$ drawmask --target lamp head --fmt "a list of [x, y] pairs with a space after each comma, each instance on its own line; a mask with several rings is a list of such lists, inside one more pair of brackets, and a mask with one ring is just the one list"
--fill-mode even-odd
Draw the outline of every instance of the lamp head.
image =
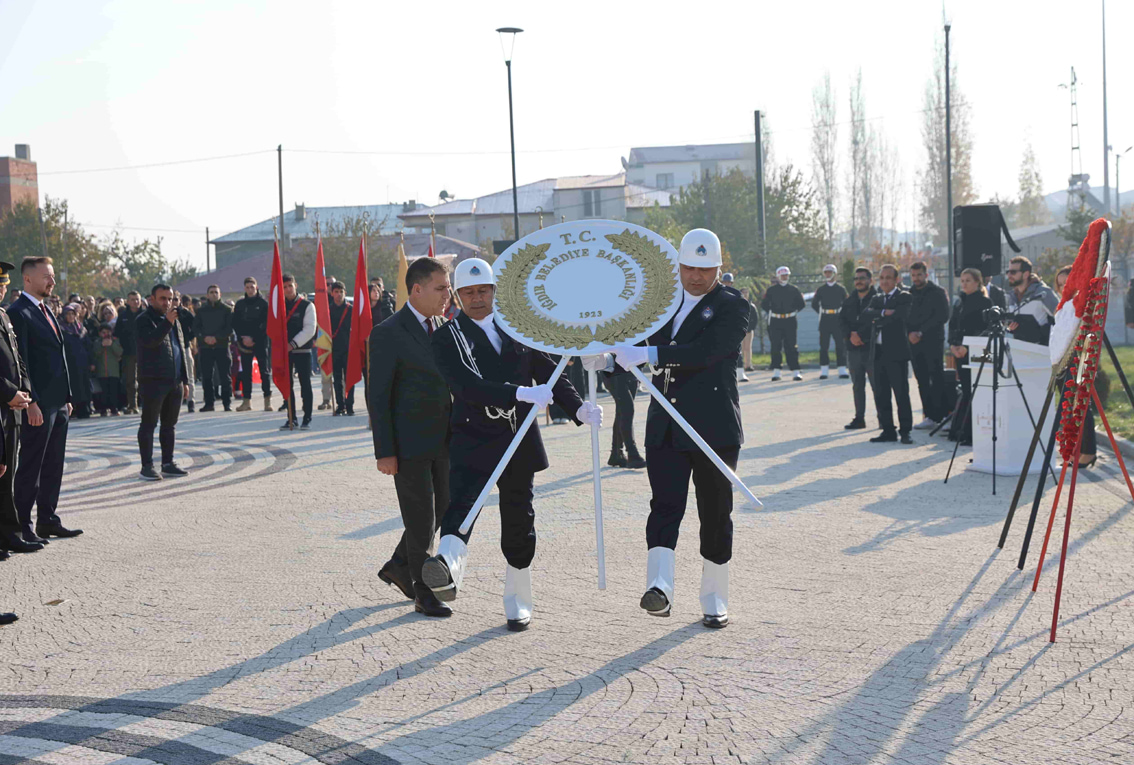
[[[500, 36], [500, 41], [506, 64], [510, 64], [514, 50], [515, 36], [524, 31], [520, 28], [516, 27], [503, 27], [496, 30]], [[506, 50], [505, 48], [505, 35], [511, 35], [510, 42]]]

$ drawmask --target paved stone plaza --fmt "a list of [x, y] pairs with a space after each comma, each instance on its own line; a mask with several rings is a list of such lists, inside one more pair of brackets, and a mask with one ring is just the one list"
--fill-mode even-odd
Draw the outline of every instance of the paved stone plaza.
[[0, 608], [18, 610], [22, 620], [0, 630], [5, 672], [0, 687], [0, 765], [29, 762], [47, 765], [262, 765], [428, 763], [1134, 763], [1134, 567], [1129, 497], [1112, 460], [1085, 474], [1078, 490], [1058, 643], [1047, 643], [1057, 565], [1051, 554], [1037, 595], [1029, 593], [1039, 540], [1023, 573], [1014, 566], [1025, 524], [1018, 518], [1004, 552], [995, 547], [1014, 481], [1004, 478], [991, 498], [989, 476], [964, 471], [942, 486], [952, 444], [915, 431], [916, 447], [867, 444], [874, 431], [846, 432], [851, 390], [843, 381], [818, 382], [812, 370], [804, 383], [754, 381], [741, 386], [747, 440], [738, 471], [767, 507], [737, 506], [729, 629], [709, 632], [699, 625], [697, 515], [689, 513], [678, 553], [677, 596], [672, 619], [650, 619], [637, 606], [645, 580], [646, 473], [603, 467], [608, 587], [597, 590], [588, 432], [570, 425], [543, 429], [553, 468], [537, 476], [536, 614], [528, 633], [506, 632], [501, 603], [503, 571], [493, 499], [473, 538], [469, 573], [452, 619], [428, 620], [376, 576], [402, 528], [391, 480], [376, 473], [366, 419], [317, 416], [311, 432], [278, 433], [282, 415], [259, 412], [182, 415], [178, 458], [192, 477], [153, 485], [137, 481], [136, 417], [85, 421], [72, 426], [61, 516], [87, 533], [0, 564]]

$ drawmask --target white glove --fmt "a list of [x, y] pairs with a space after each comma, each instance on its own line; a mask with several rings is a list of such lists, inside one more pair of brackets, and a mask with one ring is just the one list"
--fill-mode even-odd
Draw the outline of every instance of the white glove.
[[601, 426], [603, 421], [603, 411], [602, 407], [588, 401], [583, 403], [576, 413], [576, 418], [585, 425], [596, 425]]
[[649, 350], [647, 346], [622, 346], [612, 349], [619, 366], [626, 370], [645, 364], [649, 359]]
[[607, 371], [611, 361], [610, 354], [603, 353], [589, 356], [583, 356], [581, 359], [583, 367], [585, 371]]
[[540, 409], [547, 407], [551, 402], [553, 398], [552, 388], [548, 385], [544, 384], [531, 387], [518, 387], [516, 393], [517, 401], [533, 404]]

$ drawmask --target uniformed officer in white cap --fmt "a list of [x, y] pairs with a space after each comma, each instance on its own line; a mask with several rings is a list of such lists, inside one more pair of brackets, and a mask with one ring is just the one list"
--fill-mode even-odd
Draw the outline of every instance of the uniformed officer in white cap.
[[799, 289], [789, 283], [791, 271], [787, 266], [781, 266], [776, 271], [777, 280], [768, 288], [761, 302], [761, 309], [769, 313], [768, 330], [771, 342], [771, 361], [773, 369], [772, 381], [781, 380], [782, 354], [786, 354], [789, 369], [794, 372], [793, 379], [800, 382], [803, 378], [800, 369], [797, 342], [797, 313], [805, 308], [805, 302]]
[[[495, 279], [491, 266], [480, 258], [470, 258], [456, 265], [453, 282], [463, 311], [433, 334], [432, 345], [436, 361], [453, 394], [450, 449], [450, 503], [442, 521], [437, 555], [425, 560], [421, 578], [443, 602], [456, 599], [467, 563], [469, 534], [461, 534], [459, 528], [532, 405], [542, 410], [553, 400], [578, 424], [602, 422], [602, 408], [583, 402], [565, 375], [553, 387], [546, 384], [556, 365], [550, 356], [517, 343], [497, 327], [492, 316]], [[548, 468], [548, 460], [535, 421], [498, 481], [502, 550], [507, 561], [504, 592], [504, 608], [509, 630], [518, 631], [529, 628], [532, 609], [530, 565], [535, 553], [533, 494], [534, 473]]]
[[845, 342], [839, 320], [839, 312], [848, 294], [846, 289], [837, 280], [837, 267], [833, 264], [828, 264], [823, 269], [825, 283], [817, 288], [811, 301], [811, 306], [819, 315], [820, 353], [820, 379], [827, 379], [829, 375], [829, 347], [831, 339], [834, 339], [839, 378], [844, 379], [848, 378]]
[[[723, 287], [717, 280], [722, 259], [719, 238], [709, 230], [695, 229], [684, 235], [679, 253], [682, 302], [675, 316], [641, 346], [615, 347], [613, 357], [624, 370], [648, 362], [654, 366], [653, 384], [731, 469], [736, 467], [743, 436], [735, 369], [748, 327], [749, 307], [746, 300]], [[732, 485], [655, 400], [649, 407], [646, 428], [646, 460], [652, 495], [646, 530], [647, 548], [647, 589], [639, 605], [653, 616], [669, 616], [674, 596], [675, 554], [679, 528], [686, 509], [690, 476], [695, 484], [700, 528], [700, 550], [703, 562], [700, 598], [704, 625], [720, 629], [728, 624], [728, 565], [732, 555]], [[607, 363], [606, 354], [584, 358], [584, 368], [602, 368]]]

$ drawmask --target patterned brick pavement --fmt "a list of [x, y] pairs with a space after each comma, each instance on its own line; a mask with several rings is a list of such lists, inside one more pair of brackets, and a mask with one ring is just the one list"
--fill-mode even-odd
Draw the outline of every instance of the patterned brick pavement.
[[1025, 522], [1018, 520], [1004, 552], [994, 548], [1012, 488], [1007, 478], [991, 498], [989, 477], [964, 471], [942, 486], [950, 446], [916, 432], [916, 447], [867, 444], [871, 431], [844, 432], [851, 391], [840, 381], [771, 384], [761, 377], [742, 387], [746, 434], [739, 472], [767, 505], [763, 512], [737, 507], [729, 629], [711, 632], [699, 626], [697, 524], [691, 512], [678, 553], [677, 597], [672, 619], [648, 619], [637, 606], [644, 580], [648, 485], [644, 473], [603, 467], [609, 588], [597, 591], [587, 432], [570, 426], [544, 428], [553, 468], [537, 476], [534, 629], [515, 635], [504, 630], [498, 524], [491, 506], [473, 536], [469, 573], [453, 619], [428, 621], [375, 576], [401, 529], [391, 480], [376, 473], [364, 420], [318, 416], [311, 432], [278, 433], [279, 416], [259, 412], [182, 415], [178, 457], [192, 477], [150, 485], [136, 480], [136, 418], [100, 419], [74, 424], [61, 514], [87, 534], [0, 564], [0, 606], [17, 610], [22, 620], [0, 630], [0, 764], [75, 765], [384, 765], [388, 763], [1134, 763], [1134, 631], [1131, 502], [1111, 461], [1085, 474], [1078, 493], [1058, 644], [1047, 644], [1057, 559], [1050, 555], [1038, 594], [1029, 593], [1039, 543], [1023, 573], [1014, 567]]

